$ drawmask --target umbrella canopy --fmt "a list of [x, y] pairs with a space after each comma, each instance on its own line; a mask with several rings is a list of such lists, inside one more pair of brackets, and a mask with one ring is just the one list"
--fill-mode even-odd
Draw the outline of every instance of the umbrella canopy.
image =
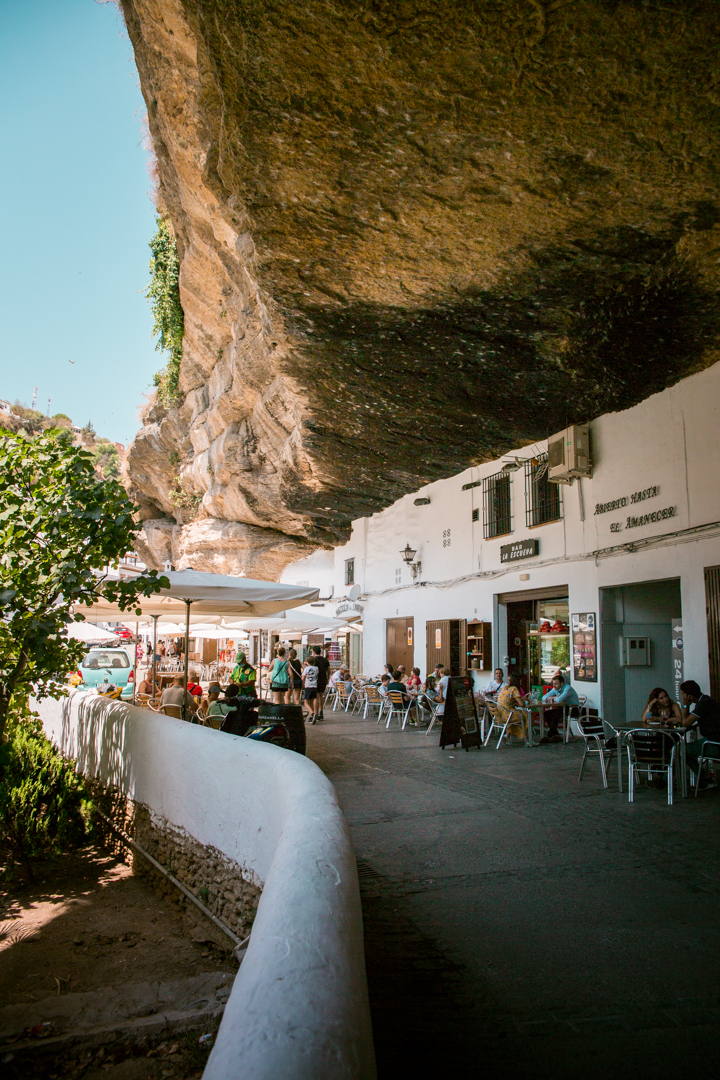
[[[311, 614], [307, 612], [290, 612], [289, 614], [283, 613], [283, 617], [247, 619], [231, 623], [233, 628], [246, 631], [299, 632], [308, 632], [316, 629], [321, 630], [334, 630], [346, 625], [346, 621], [342, 619], [334, 619], [324, 616]], [[232, 628], [227, 623], [225, 629], [229, 632]]]
[[113, 633], [87, 622], [80, 622], [68, 624], [68, 634], [70, 638], [86, 642], [103, 642], [113, 640], [118, 636]]
[[[187, 602], [191, 604], [191, 616], [238, 618], [245, 616], [265, 617], [286, 609], [313, 602], [319, 596], [319, 590], [310, 587], [286, 585], [265, 581], [186, 570], [165, 572], [170, 584], [170, 589], [160, 589], [150, 597], [140, 597], [132, 610], [139, 608], [144, 617], [157, 615], [170, 620], [184, 620]], [[129, 614], [101, 597], [89, 608], [78, 606], [77, 611], [91, 617], [106, 619], [128, 619]]]

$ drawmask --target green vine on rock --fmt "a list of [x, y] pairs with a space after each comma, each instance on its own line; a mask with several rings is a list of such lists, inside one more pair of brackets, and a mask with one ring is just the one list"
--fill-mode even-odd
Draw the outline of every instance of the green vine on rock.
[[183, 348], [184, 316], [179, 293], [179, 264], [176, 242], [170, 225], [166, 218], [158, 216], [156, 232], [149, 244], [152, 254], [150, 263], [151, 281], [144, 293], [150, 302], [154, 319], [153, 334], [157, 336], [156, 350], [169, 352], [169, 358], [165, 367], [154, 375], [154, 384], [157, 388], [157, 401], [167, 407], [175, 407], [181, 400], [178, 382]]

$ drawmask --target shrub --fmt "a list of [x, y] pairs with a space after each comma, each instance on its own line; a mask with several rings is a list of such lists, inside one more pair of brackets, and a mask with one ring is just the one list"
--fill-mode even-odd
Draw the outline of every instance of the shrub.
[[10, 734], [8, 741], [0, 745], [0, 854], [5, 862], [20, 862], [25, 868], [29, 878], [33, 880], [32, 860], [41, 856], [57, 854], [82, 844], [86, 836], [86, 825], [83, 813], [86, 797], [83, 781], [75, 772], [73, 763], [64, 759], [44, 736], [20, 723]]

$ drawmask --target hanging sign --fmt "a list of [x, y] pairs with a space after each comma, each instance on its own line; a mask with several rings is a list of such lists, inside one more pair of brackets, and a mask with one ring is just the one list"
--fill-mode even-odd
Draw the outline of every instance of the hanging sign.
[[684, 646], [682, 624], [680, 619], [674, 619], [672, 622], [672, 639], [671, 654], [673, 669], [673, 684], [674, 700], [681, 704], [680, 684], [684, 681]]
[[536, 556], [539, 552], [539, 540], [535, 539], [528, 539], [500, 546], [501, 563], [505, 563]]
[[580, 613], [571, 615], [572, 635], [573, 670], [573, 680], [578, 681], [597, 682], [597, 659], [596, 618], [595, 613]]

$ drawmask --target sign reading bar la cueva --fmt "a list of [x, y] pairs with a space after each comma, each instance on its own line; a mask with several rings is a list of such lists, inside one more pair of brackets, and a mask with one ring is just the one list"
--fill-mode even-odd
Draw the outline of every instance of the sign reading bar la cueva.
[[528, 558], [538, 555], [539, 551], [539, 540], [535, 539], [524, 540], [501, 546], [500, 550], [501, 558], [501, 563], [505, 563]]

